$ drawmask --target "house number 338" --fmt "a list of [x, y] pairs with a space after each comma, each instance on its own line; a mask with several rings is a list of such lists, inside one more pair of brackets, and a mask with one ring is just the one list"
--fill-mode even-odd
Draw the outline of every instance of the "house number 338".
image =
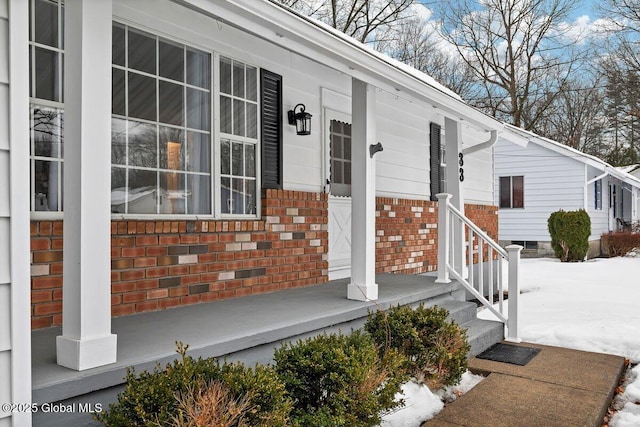
[[463, 167], [464, 163], [463, 157], [464, 157], [463, 153], [459, 153], [459, 162], [458, 162], [460, 167], [459, 168], [459, 178], [460, 182], [463, 182], [464, 180], [464, 171]]

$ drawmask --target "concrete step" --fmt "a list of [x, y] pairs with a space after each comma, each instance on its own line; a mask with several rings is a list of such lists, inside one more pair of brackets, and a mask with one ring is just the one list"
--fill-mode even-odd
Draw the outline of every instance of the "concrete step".
[[470, 357], [476, 356], [496, 343], [501, 342], [504, 338], [504, 324], [500, 322], [479, 319], [475, 319], [460, 325], [467, 330], [467, 334], [468, 340], [471, 345], [469, 356]]

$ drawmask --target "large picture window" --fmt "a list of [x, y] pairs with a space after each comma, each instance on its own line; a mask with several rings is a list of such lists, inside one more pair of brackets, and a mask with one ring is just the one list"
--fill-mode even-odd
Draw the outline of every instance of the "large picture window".
[[31, 184], [31, 211], [62, 211], [63, 156], [63, 125], [64, 119], [63, 106], [63, 56], [64, 42], [62, 28], [64, 9], [62, 4], [56, 1], [44, 0], [29, 0], [29, 13], [30, 99], [30, 162]]
[[115, 23], [113, 29], [112, 110], [112, 213], [139, 214], [212, 214], [211, 191], [211, 54]]

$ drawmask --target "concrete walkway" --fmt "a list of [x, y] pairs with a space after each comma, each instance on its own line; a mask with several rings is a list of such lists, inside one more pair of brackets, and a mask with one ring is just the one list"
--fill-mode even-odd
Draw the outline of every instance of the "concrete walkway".
[[496, 362], [475, 358], [469, 361], [469, 370], [487, 377], [467, 393], [449, 405], [433, 419], [425, 423], [423, 427], [448, 426], [499, 427], [547, 427], [551, 426], [566, 427], [579, 426], [600, 427], [625, 368], [625, 362], [622, 357], [526, 343], [522, 346], [541, 348], [540, 352], [525, 366]]

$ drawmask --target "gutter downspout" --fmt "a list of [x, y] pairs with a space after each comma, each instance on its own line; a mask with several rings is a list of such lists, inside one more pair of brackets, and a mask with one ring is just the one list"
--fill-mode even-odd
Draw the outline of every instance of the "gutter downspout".
[[462, 154], [466, 156], [466, 155], [492, 147], [496, 143], [498, 134], [498, 130], [493, 130], [489, 132], [491, 133], [490, 138], [486, 141], [482, 143], [474, 145], [475, 146], [468, 147], [462, 150]]

